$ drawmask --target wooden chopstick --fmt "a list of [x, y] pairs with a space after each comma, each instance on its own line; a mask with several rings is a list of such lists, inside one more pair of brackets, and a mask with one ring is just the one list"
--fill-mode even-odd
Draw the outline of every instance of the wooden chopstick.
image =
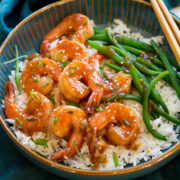
[[178, 42], [180, 46], [180, 33], [179, 29], [173, 19], [167, 8], [164, 3], [163, 0], [157, 0], [158, 3], [166, 19], [170, 26], [170, 27], [174, 34], [177, 41], [178, 41]]
[[164, 15], [159, 6], [159, 5], [156, 0], [150, 0], [155, 13], [161, 26], [164, 33], [167, 39], [174, 54], [179, 65], [180, 65], [180, 47], [170, 27]]

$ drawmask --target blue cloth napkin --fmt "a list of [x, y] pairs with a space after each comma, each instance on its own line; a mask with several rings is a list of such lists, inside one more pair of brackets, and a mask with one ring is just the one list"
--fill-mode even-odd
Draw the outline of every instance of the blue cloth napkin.
[[[0, 126], [0, 180], [25, 180], [23, 179], [30, 180], [39, 180], [44, 179], [42, 180], [46, 180], [52, 179], [50, 180], [63, 179], [58, 177], [43, 170], [32, 163], [27, 159], [16, 149], [3, 130]], [[0, 43], [2, 43], [5, 38], [18, 23], [24, 18], [33, 12], [41, 7], [53, 2], [53, 0], [46, 0], [42, 1], [34, 0], [25, 0], [27, 1], [19, 0], [0, 0]], [[178, 179], [180, 176], [180, 156], [173, 160], [167, 165], [163, 167], [159, 170], [155, 172], [137, 179], [142, 180], [144, 179], [149, 180], [151, 179], [156, 180], [161, 180]]]

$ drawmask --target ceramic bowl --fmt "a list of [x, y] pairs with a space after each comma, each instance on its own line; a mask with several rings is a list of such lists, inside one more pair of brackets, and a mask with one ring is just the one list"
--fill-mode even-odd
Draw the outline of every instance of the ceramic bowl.
[[[153, 35], [162, 35], [163, 33], [150, 4], [144, 1], [130, 0], [76, 0], [63, 0], [44, 7], [32, 14], [15, 27], [14, 29], [5, 40], [0, 49], [0, 63], [5, 62], [15, 57], [14, 45], [16, 44], [19, 50], [20, 55], [27, 54], [29, 55], [35, 52], [39, 51], [40, 44], [44, 36], [65, 16], [74, 12], [79, 12], [88, 16], [89, 18], [94, 20], [95, 24], [100, 25], [108, 25], [112, 23], [114, 18], [118, 18], [122, 20], [134, 31], [139, 31], [146, 37], [150, 37]], [[1, 125], [12, 141], [25, 156], [39, 166], [50, 172], [62, 177], [76, 179], [84, 178], [88, 179], [92, 179], [96, 178], [105, 180], [106, 179], [123, 179], [134, 178], [151, 172], [162, 166], [168, 162], [179, 153], [180, 143], [175, 144], [165, 151], [163, 155], [147, 162], [143, 162], [134, 167], [128, 167], [122, 170], [100, 171], [94, 171], [72, 168], [64, 165], [60, 163], [56, 163], [42, 157], [33, 152], [20, 143], [4, 121], [5, 117], [2, 107], [0, 109], [1, 114], [0, 121]], [[0, 67], [0, 100], [2, 100], [4, 95], [4, 86], [12, 69], [14, 69], [14, 62]], [[170, 51], [167, 41], [164, 41], [164, 47], [166, 51]]]

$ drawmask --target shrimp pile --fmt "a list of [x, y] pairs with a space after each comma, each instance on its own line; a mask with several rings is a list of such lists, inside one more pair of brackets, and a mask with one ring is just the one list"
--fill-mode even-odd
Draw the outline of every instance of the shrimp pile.
[[[106, 57], [98, 51], [90, 57], [88, 56], [86, 38], [90, 38], [94, 34], [92, 22], [84, 15], [76, 13], [66, 17], [51, 31], [43, 38], [40, 48], [40, 56], [33, 58], [29, 57], [25, 67], [22, 72], [21, 77], [21, 86], [23, 91], [27, 94], [28, 98], [24, 110], [16, 105], [14, 88], [11, 82], [7, 82], [5, 86], [5, 94], [4, 98], [5, 104], [5, 113], [7, 118], [14, 119], [16, 125], [22, 132], [28, 136], [32, 136], [36, 132], [40, 132], [51, 133], [60, 138], [66, 139], [68, 142], [66, 148], [50, 155], [49, 159], [56, 162], [70, 158], [80, 153], [83, 142], [87, 140], [90, 156], [90, 160], [96, 168], [99, 163], [105, 163], [105, 159], [102, 155], [108, 144], [126, 146], [134, 142], [139, 132], [139, 128], [138, 119], [134, 110], [123, 104], [123, 101], [109, 102], [104, 103], [104, 99], [107, 99], [119, 93], [131, 93], [131, 76], [122, 72], [117, 73], [111, 80], [101, 74], [101, 66]], [[58, 41], [55, 46], [51, 47], [51, 43], [58, 39]]]

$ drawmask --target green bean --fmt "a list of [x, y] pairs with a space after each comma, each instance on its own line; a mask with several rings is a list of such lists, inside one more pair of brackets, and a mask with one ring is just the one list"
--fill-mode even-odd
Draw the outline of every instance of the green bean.
[[180, 66], [177, 62], [175, 58], [167, 53], [165, 53], [166, 56], [171, 65], [175, 66], [176, 68], [180, 70]]
[[[133, 82], [139, 93], [139, 94], [143, 95], [144, 93], [144, 91], [140, 81], [138, 73], [135, 67], [136, 66], [131, 65], [130, 69], [130, 73], [133, 80]], [[159, 116], [156, 112], [152, 112], [151, 115], [152, 115], [154, 119], [158, 118]], [[146, 88], [146, 84], [144, 82], [144, 84]]]
[[19, 68], [19, 63], [20, 59], [17, 57], [19, 57], [18, 52], [17, 46], [15, 44], [15, 52], [16, 56], [15, 69], [15, 80], [18, 91], [20, 92], [20, 81]]
[[[133, 55], [126, 51], [123, 47], [119, 46], [119, 43], [117, 46], [119, 47], [109, 46], [112, 48], [120, 55], [124, 56], [122, 57], [126, 57], [126, 56], [130, 59], [136, 62], [136, 61], [141, 63], [142, 64], [143, 64], [152, 69], [156, 71], [162, 71], [164, 70], [160, 68], [153, 64], [147, 60], [142, 59], [144, 58], [138, 57], [137, 57]], [[150, 72], [151, 74], [151, 69]]]
[[139, 56], [143, 53], [145, 52], [143, 51], [133, 47], [122, 44], [121, 44], [123, 48], [131, 53], [136, 55]]
[[158, 71], [154, 71], [150, 69], [149, 69], [146, 67], [137, 62], [134, 62], [134, 64], [139, 70], [145, 74], [153, 76], [156, 76], [160, 74], [160, 72]]
[[151, 115], [154, 120], [159, 118], [159, 114], [157, 112], [153, 111], [152, 110]]
[[[154, 88], [153, 88], [151, 92], [150, 96], [154, 102], [156, 102], [161, 105], [165, 112], [169, 113], [169, 111], [166, 105], [158, 91]], [[149, 83], [147, 79], [149, 77], [145, 77], [137, 68], [136, 71], [137, 72], [140, 79], [143, 79], [145, 86], [146, 89], [149, 85]], [[151, 79], [150, 81], [152, 81]]]
[[122, 46], [123, 48], [131, 53], [137, 55], [135, 56], [140, 56], [141, 54], [145, 54], [149, 57], [153, 63], [159, 66], [164, 67], [161, 61], [157, 58], [149, 54], [146, 54], [147, 53], [143, 51], [133, 47], [125, 45], [122, 44]]
[[[118, 71], [123, 71], [125, 70], [121, 68], [121, 67], [111, 63], [106, 62], [103, 64], [109, 67], [114, 70], [120, 72]], [[127, 74], [127, 71], [126, 72]]]
[[89, 40], [87, 41], [90, 46], [96, 49], [105, 55], [109, 58], [113, 59], [115, 62], [121, 65], [124, 64], [124, 58], [118, 55], [111, 47], [107, 46], [104, 45], [99, 43], [99, 42]]
[[108, 38], [106, 34], [96, 34], [89, 39], [91, 40], [96, 40], [100, 41], [109, 42]]
[[94, 33], [97, 34], [105, 34], [104, 30], [101, 29], [95, 26], [93, 27], [94, 29]]
[[152, 39], [151, 41], [150, 41], [154, 49], [158, 55], [161, 59], [165, 67], [169, 72], [169, 77], [171, 81], [171, 83], [177, 94], [180, 100], [180, 87], [178, 83], [178, 80], [176, 79], [176, 75], [174, 71], [173, 70], [173, 69], [169, 63], [169, 62], [166, 56], [162, 50], [161, 51], [161, 47], [160, 49]]
[[142, 104], [142, 102], [143, 102], [141, 97], [134, 95], [122, 93], [118, 93], [120, 94], [117, 94], [106, 100], [108, 101], [119, 100], [120, 99], [133, 100], [138, 102]]
[[[125, 50], [121, 45], [117, 43], [116, 39], [113, 37], [111, 33], [108, 29], [109, 28], [105, 28], [105, 32], [107, 36], [109, 41], [116, 46], [116, 47], [125, 51]], [[125, 54], [129, 53], [128, 52], [127, 50]]]
[[[106, 100], [109, 102], [110, 101], [122, 99], [129, 100], [133, 100], [140, 103], [141, 104], [143, 104], [143, 99], [139, 96], [134, 95], [130, 94], [118, 93], [120, 94], [117, 94]], [[153, 106], [154, 110], [155, 110], [162, 116], [168, 120], [174, 123], [179, 125], [180, 124], [180, 120], [172, 116], [171, 116], [165, 112], [160, 108], [151, 100], [150, 99], [150, 104]]]
[[133, 82], [135, 86], [141, 95], [144, 94], [144, 91], [138, 76], [138, 74], [134, 65], [131, 64], [130, 69], [130, 73], [133, 80]]
[[180, 120], [175, 118], [176, 117], [171, 116], [165, 112], [154, 103], [155, 102], [150, 101], [151, 104], [156, 112], [157, 112], [162, 116], [166, 118], [168, 120], [178, 125], [180, 125]]
[[[138, 55], [141, 50], [150, 52], [154, 52], [153, 48], [148, 44], [131, 38], [125, 37], [118, 35], [116, 37], [117, 42], [121, 44], [124, 48], [125, 49], [132, 53]], [[97, 40], [102, 41], [109, 42], [109, 40], [107, 36], [104, 32], [105, 31], [101, 30], [101, 34], [96, 34], [89, 39], [93, 40]], [[169, 62], [178, 69], [180, 70], [180, 67], [175, 58], [170, 55], [166, 53], [165, 54]], [[154, 63], [161, 66], [162, 68], [162, 64], [160, 60], [152, 56], [150, 56]], [[133, 49], [126, 49], [130, 47]]]
[[148, 101], [150, 94], [150, 93], [152, 89], [158, 81], [168, 74], [169, 73], [168, 71], [164, 71], [155, 78], [153, 80], [149, 85], [149, 86], [145, 92], [143, 100], [143, 119], [146, 126], [150, 133], [156, 138], [162, 140], [166, 140], [166, 138], [161, 134], [156, 131], [152, 126], [150, 122], [148, 110]]

